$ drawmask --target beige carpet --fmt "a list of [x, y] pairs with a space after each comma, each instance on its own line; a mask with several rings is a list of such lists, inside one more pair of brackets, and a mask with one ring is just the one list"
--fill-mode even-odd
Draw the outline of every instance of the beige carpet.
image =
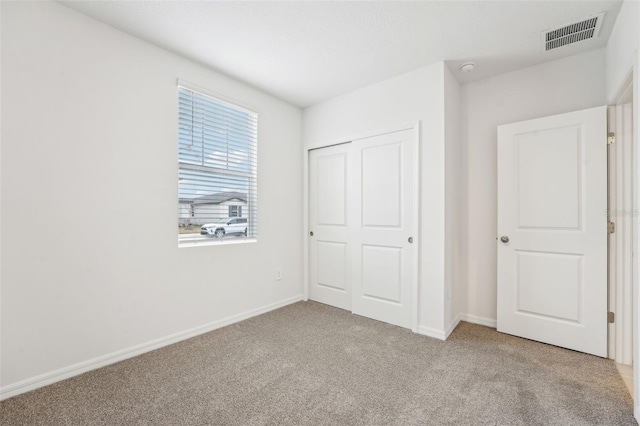
[[0, 425], [6, 425], [395, 425], [634, 425], [631, 399], [612, 361], [497, 333], [492, 329], [462, 322], [446, 343], [314, 302], [301, 302], [255, 318], [4, 401], [0, 405]]

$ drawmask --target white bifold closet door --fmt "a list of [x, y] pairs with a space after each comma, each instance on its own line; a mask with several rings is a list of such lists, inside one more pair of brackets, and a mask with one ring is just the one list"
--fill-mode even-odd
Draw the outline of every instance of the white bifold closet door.
[[411, 329], [414, 299], [412, 282], [415, 276], [416, 254], [414, 243], [415, 215], [414, 194], [417, 172], [414, 162], [415, 143], [412, 129], [353, 141], [347, 144], [310, 151], [310, 228], [314, 235], [310, 237], [310, 256], [309, 260], [310, 278], [309, 293], [311, 299], [349, 310], [356, 314]]

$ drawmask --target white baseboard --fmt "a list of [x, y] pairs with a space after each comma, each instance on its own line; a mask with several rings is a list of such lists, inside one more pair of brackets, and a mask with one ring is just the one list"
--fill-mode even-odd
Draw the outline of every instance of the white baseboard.
[[467, 322], [477, 324], [493, 328], [497, 328], [497, 321], [494, 319], [485, 318], [470, 314], [463, 314], [465, 313], [459, 315], [459, 320]]
[[616, 362], [615, 364], [618, 372], [629, 392], [632, 397], [634, 392], [633, 389], [634, 388], [633, 383], [633, 366], [619, 363]]
[[496, 320], [489, 319], [467, 314], [458, 314], [445, 330], [441, 330], [425, 326], [418, 326], [417, 333], [420, 334], [442, 340], [446, 340], [459, 324], [462, 321], [486, 326], [496, 328]]
[[0, 401], [17, 395], [93, 370], [175, 343], [261, 314], [301, 301], [304, 298], [300, 295], [258, 308], [225, 318], [180, 332], [104, 355], [43, 374], [15, 383], [0, 388]]
[[446, 340], [446, 336], [444, 330], [441, 330], [425, 326], [419, 325], [417, 331], [417, 333], [423, 335], [441, 340]]
[[460, 314], [456, 316], [450, 325], [447, 329], [445, 333], [445, 338], [446, 340], [455, 329], [458, 325], [461, 320], [461, 316]]

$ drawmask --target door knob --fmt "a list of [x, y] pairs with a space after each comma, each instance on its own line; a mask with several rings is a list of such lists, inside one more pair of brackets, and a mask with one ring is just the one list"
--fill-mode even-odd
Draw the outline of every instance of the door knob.
[[311, 230], [309, 234], [312, 238], [314, 235], [313, 230], [312, 232]]
[[509, 241], [509, 237], [507, 236], [502, 236], [500, 239], [501, 242], [504, 243], [508, 243]]
[[413, 242], [413, 237], [409, 237], [408, 240], [408, 242], [412, 244]]

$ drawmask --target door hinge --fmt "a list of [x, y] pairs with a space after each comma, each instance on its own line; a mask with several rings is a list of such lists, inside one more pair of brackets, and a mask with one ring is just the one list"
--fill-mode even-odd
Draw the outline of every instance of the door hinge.
[[607, 322], [610, 323], [614, 323], [615, 319], [615, 315], [614, 312], [608, 312], [607, 315]]
[[609, 145], [615, 143], [615, 134], [614, 132], [610, 132], [609, 134], [608, 132], [607, 143]]
[[609, 234], [613, 234], [615, 231], [615, 223], [610, 221], [608, 221], [608, 227], [607, 225], [608, 233]]

